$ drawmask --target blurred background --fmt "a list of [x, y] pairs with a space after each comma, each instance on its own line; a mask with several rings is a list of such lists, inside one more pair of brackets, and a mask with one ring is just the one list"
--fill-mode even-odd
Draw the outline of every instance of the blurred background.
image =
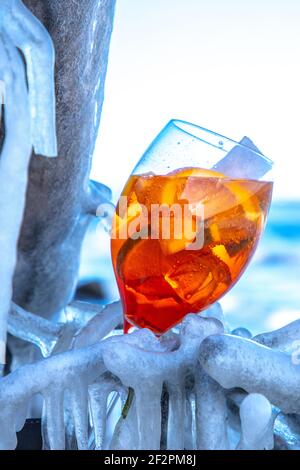
[[[116, 13], [107, 74], [105, 98], [99, 136], [95, 151], [91, 177], [111, 187], [116, 201], [130, 173], [148, 145], [171, 118], [178, 118], [193, 122], [239, 141], [245, 135], [251, 138], [260, 150], [275, 162], [275, 181], [273, 202], [265, 234], [254, 259], [241, 280], [221, 302], [232, 327], [245, 326], [254, 333], [277, 328], [300, 317], [300, 159], [298, 143], [300, 104], [300, 27], [300, 1], [293, 0], [117, 0]], [[94, 223], [88, 232], [82, 254], [79, 296], [105, 302], [119, 298], [110, 261], [109, 236]]]

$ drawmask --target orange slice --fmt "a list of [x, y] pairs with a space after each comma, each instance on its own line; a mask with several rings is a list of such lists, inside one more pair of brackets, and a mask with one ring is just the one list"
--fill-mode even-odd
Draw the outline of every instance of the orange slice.
[[121, 248], [118, 254], [116, 263], [117, 267], [117, 271], [121, 278], [126, 283], [137, 280], [142, 281], [150, 277], [158, 277], [162, 275], [162, 269], [163, 259], [160, 244], [158, 240], [146, 239], [128, 239]]
[[[221, 178], [225, 176], [215, 171], [192, 167], [187, 167], [170, 172], [165, 179], [162, 192], [160, 197], [162, 202], [170, 207], [174, 204], [181, 206], [181, 214], [182, 224], [176, 224], [174, 220], [170, 219], [171, 227], [169, 239], [160, 239], [161, 247], [164, 254], [168, 255], [173, 254], [186, 249], [194, 240], [196, 236], [197, 221], [196, 216], [192, 216], [192, 223], [188, 225], [184, 223], [184, 205], [189, 204], [198, 203], [210, 194], [212, 187], [214, 188], [216, 184], [216, 179]], [[194, 191], [195, 183], [201, 176], [201, 197], [199, 193], [199, 183], [196, 191]], [[214, 179], [209, 182], [210, 178]]]
[[238, 204], [240, 204], [243, 208], [245, 217], [251, 221], [256, 221], [261, 215], [261, 211], [257, 197], [255, 195], [260, 187], [261, 183], [254, 181], [250, 181], [243, 180], [239, 181], [234, 181], [225, 183], [224, 186], [228, 188], [234, 195]]
[[183, 177], [191, 177], [189, 176], [201, 177], [210, 178], [208, 177], [215, 178], [224, 178], [225, 176], [221, 173], [217, 172], [213, 170], [206, 169], [194, 167], [183, 167], [185, 168], [178, 169], [167, 174], [170, 176]]
[[[231, 192], [235, 199], [235, 204], [242, 204], [246, 217], [250, 220], [256, 220], [260, 214], [260, 210], [258, 201], [254, 196], [260, 186], [259, 182], [257, 186], [256, 181], [239, 180], [241, 181], [225, 181], [221, 184]], [[169, 175], [175, 175], [178, 177], [193, 177], [214, 178], [223, 179], [227, 177], [221, 173], [211, 170], [190, 167], [174, 171]], [[219, 201], [213, 201], [214, 198], [212, 194], [212, 202], [203, 200], [203, 203], [206, 205], [206, 217], [210, 217], [213, 210], [213, 206], [215, 206], [215, 210], [220, 208], [217, 203]], [[225, 194], [222, 194], [223, 204], [223, 210], [227, 210], [228, 208], [232, 207], [233, 201], [228, 195], [224, 198]], [[187, 187], [184, 192], [187, 199], [191, 198], [193, 191]], [[197, 198], [197, 191], [195, 187], [195, 193], [193, 199]], [[198, 198], [202, 196], [202, 200], [203, 196], [198, 190]], [[193, 181], [191, 181], [191, 182], [193, 186]]]

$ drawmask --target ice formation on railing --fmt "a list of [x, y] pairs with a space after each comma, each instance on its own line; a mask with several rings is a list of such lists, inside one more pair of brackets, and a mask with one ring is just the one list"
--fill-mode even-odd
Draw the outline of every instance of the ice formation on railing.
[[[1, 0], [0, 7], [0, 97], [1, 110], [3, 102], [4, 116], [0, 116], [0, 127], [2, 123], [5, 132], [0, 161], [0, 184], [1, 188], [0, 211], [0, 225], [2, 229], [0, 240], [1, 263], [0, 268], [0, 376], [5, 362], [5, 353], [7, 329], [7, 317], [9, 312], [12, 293], [12, 282], [17, 260], [17, 245], [24, 213], [26, 193], [28, 181], [28, 171], [33, 146], [36, 153], [48, 156], [57, 156], [55, 121], [54, 64], [54, 52], [51, 39], [43, 25], [38, 21], [24, 5], [21, 0]], [[26, 69], [20, 51], [22, 51], [26, 64]]]
[[272, 412], [272, 407], [269, 401], [262, 395], [254, 393], [248, 395], [241, 404], [240, 409], [241, 431], [241, 437], [237, 449], [244, 450], [250, 450], [254, 449], [259, 450], [272, 450], [274, 446], [274, 442], [273, 431], [275, 418]]
[[[7, 319], [12, 293], [12, 280], [17, 258], [17, 244], [24, 212], [27, 182], [27, 176], [31, 153], [31, 149], [29, 107], [26, 84], [26, 79], [22, 59], [7, 35], [0, 33], [0, 80], [4, 85], [4, 117], [5, 137], [0, 158], [0, 185], [1, 189], [0, 208], [0, 225], [1, 229], [0, 244], [1, 261], [0, 271], [0, 364], [5, 364], [5, 355], [7, 324]], [[2, 104], [2, 95], [0, 100]]]
[[229, 335], [215, 335], [205, 339], [201, 345], [199, 354], [200, 362], [205, 371], [225, 388], [232, 388], [236, 387], [241, 388], [250, 393], [261, 393], [274, 405], [281, 409], [284, 413], [300, 413], [299, 389], [300, 385], [300, 367], [292, 362], [292, 357], [284, 352], [266, 347], [251, 340], [246, 339]]
[[[106, 445], [111, 449], [160, 449], [163, 444], [169, 449], [269, 449], [276, 448], [298, 448], [300, 440], [300, 407], [298, 395], [300, 371], [292, 362], [289, 354], [261, 345], [255, 341], [223, 332], [222, 312], [218, 304], [200, 315], [188, 315], [178, 328], [158, 338], [145, 328], [124, 336], [120, 330], [109, 336], [120, 323], [122, 314], [120, 301], [104, 307], [76, 302], [67, 307], [67, 316], [71, 320], [69, 326], [56, 325], [42, 319], [36, 324], [29, 314], [30, 332], [26, 338], [24, 326], [24, 312], [12, 304], [10, 321], [16, 335], [37, 345], [45, 352], [54, 354], [46, 359], [21, 367], [0, 380], [0, 449], [13, 449], [16, 445], [16, 432], [24, 426], [28, 404], [35, 395], [41, 394], [44, 400], [43, 423], [44, 448], [55, 449], [75, 448], [84, 449], [90, 448], [101, 449]], [[109, 437], [106, 430], [108, 399], [112, 391], [125, 404], [128, 391], [132, 401], [124, 407], [123, 412], [116, 424], [113, 435]], [[292, 337], [296, 324], [287, 327]], [[282, 334], [279, 330], [269, 334], [277, 337]]]
[[[26, 76], [28, 84], [28, 91], [30, 115], [30, 130], [28, 135], [31, 135], [31, 142], [36, 154], [52, 157], [57, 155], [56, 129], [55, 126], [55, 99], [54, 76], [54, 60], [55, 56], [54, 49], [50, 36], [45, 28], [23, 3], [21, 0], [1, 0], [0, 5], [0, 36], [8, 38], [11, 44], [15, 49], [15, 56], [18, 55], [17, 48], [21, 50], [24, 56], [26, 63]], [[25, 123], [29, 125], [29, 116], [26, 116]], [[18, 143], [23, 140], [16, 139]], [[23, 90], [24, 95], [28, 94]], [[18, 120], [22, 121], [19, 116]]]

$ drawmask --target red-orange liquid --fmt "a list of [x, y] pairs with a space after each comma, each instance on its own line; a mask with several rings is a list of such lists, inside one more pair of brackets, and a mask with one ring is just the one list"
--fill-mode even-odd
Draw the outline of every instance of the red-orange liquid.
[[[179, 170], [167, 176], [153, 176], [149, 175], [131, 176], [122, 194], [128, 198], [125, 214], [121, 214], [118, 207], [115, 216], [111, 246], [114, 269], [125, 313], [125, 332], [132, 325], [149, 328], [157, 334], [161, 334], [180, 322], [187, 313], [198, 312], [205, 309], [223, 296], [236, 282], [243, 272], [254, 252], [263, 229], [272, 194], [272, 183], [252, 180], [233, 180], [211, 171], [191, 168]], [[124, 223], [131, 224], [140, 214], [139, 205], [143, 204], [151, 213], [151, 204], [187, 204], [201, 202], [204, 207], [204, 243], [201, 249], [189, 250], [190, 241], [185, 238], [176, 239], [176, 234], [172, 233], [169, 239], [163, 239], [160, 231], [157, 239], [133, 239], [128, 236], [124, 239], [117, 239], [121, 232], [124, 234]], [[148, 224], [150, 233], [151, 219], [149, 214]], [[170, 224], [174, 229], [174, 216]]]

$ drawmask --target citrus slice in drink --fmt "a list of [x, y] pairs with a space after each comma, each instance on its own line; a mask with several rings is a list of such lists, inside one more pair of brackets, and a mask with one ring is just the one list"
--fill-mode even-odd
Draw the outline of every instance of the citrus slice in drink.
[[[219, 243], [215, 253], [219, 258], [228, 264], [228, 260], [236, 248], [234, 245], [235, 241], [232, 237], [241, 240], [245, 240], [256, 231], [256, 223], [262, 213], [259, 203], [259, 198], [255, 196], [261, 188], [261, 182], [242, 180], [231, 180], [222, 174], [211, 170], [206, 170], [194, 168], [185, 168], [172, 173], [182, 177], [187, 177], [184, 189], [182, 193], [182, 197], [190, 202], [197, 202], [203, 204], [204, 217], [207, 222], [206, 225], [210, 230], [211, 240]], [[231, 250], [227, 252], [227, 248], [224, 244], [224, 236], [231, 245]], [[241, 230], [245, 233], [245, 237], [241, 237]], [[205, 245], [211, 241], [206, 238]], [[232, 239], [227, 239], [229, 234]]]
[[188, 177], [192, 176], [196, 177], [215, 178], [225, 178], [225, 177], [222, 173], [214, 171], [215, 170], [206, 169], [194, 167], [183, 167], [185, 168], [177, 169], [169, 173], [168, 172], [168, 176], [184, 177]]
[[181, 320], [182, 316], [188, 312], [183, 309], [181, 300], [172, 287], [165, 279], [164, 274], [170, 267], [169, 262], [163, 255], [160, 244], [158, 240], [128, 239], [121, 248], [117, 257], [116, 263], [118, 282], [121, 283], [126, 302], [130, 307], [126, 308], [126, 315], [129, 322], [133, 324], [137, 324], [141, 327], [146, 326], [156, 333], [160, 333], [164, 331], [166, 325], [169, 327]]
[[116, 264], [117, 271], [120, 276], [126, 283], [137, 280], [144, 280], [150, 277], [157, 277], [161, 275], [164, 262], [159, 241], [150, 239], [134, 239], [128, 238], [120, 250], [117, 257]]
[[[206, 219], [220, 211], [224, 211], [239, 204], [242, 205], [246, 217], [250, 220], [255, 220], [260, 211], [257, 199], [253, 197], [260, 187], [260, 183], [255, 181], [237, 180], [231, 180], [221, 173], [211, 170], [190, 167], [192, 168], [185, 168], [175, 171], [169, 174], [179, 177], [188, 177], [182, 196], [190, 201], [202, 201], [205, 206]], [[222, 181], [213, 183], [208, 180], [208, 186], [204, 180], [197, 181], [193, 177], [209, 179], [212, 178], [220, 179]], [[211, 191], [213, 185], [215, 185], [215, 191]], [[222, 206], [220, 203], [222, 198]]]
[[243, 208], [244, 216], [251, 221], [255, 221], [260, 216], [261, 212], [258, 199], [257, 200], [256, 194], [261, 187], [261, 182], [241, 180], [239, 181], [233, 181], [225, 182], [224, 185], [235, 197], [236, 203], [241, 205]]
[[[162, 250], [165, 255], [173, 254], [186, 249], [193, 243], [197, 235], [199, 217], [199, 213], [195, 215], [195, 207], [211, 194], [215, 191], [216, 182], [220, 177], [224, 177], [222, 174], [214, 171], [198, 168], [189, 167], [178, 170], [176, 170], [161, 178], [163, 183], [160, 187], [160, 192], [159, 199], [169, 210], [169, 216], [170, 232], [167, 238], [163, 233], [159, 232], [159, 238]], [[199, 184], [195, 193], [193, 184], [191, 183], [201, 180], [201, 196], [199, 193]], [[159, 221], [162, 226], [164, 219], [161, 215]]]

